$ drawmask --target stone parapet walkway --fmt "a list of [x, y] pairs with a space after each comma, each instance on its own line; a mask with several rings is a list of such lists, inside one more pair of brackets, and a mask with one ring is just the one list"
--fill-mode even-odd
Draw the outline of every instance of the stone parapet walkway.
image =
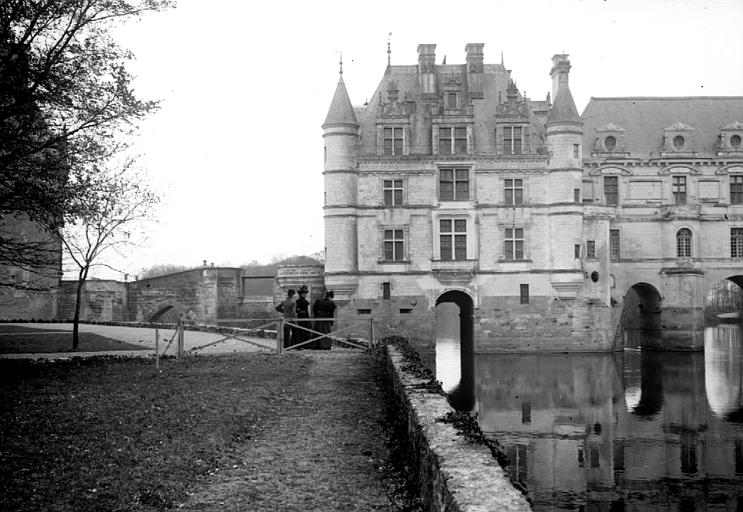
[[357, 350], [335, 349], [329, 352], [304, 351], [313, 361], [308, 379], [285, 391], [281, 397], [283, 406], [276, 409], [274, 415], [262, 419], [264, 423], [253, 438], [244, 444], [231, 469], [211, 475], [210, 480], [194, 491], [189, 501], [181, 505], [180, 510], [191, 511], [349, 511], [396, 510], [387, 494], [387, 485], [384, 480], [384, 466], [388, 457], [384, 424], [385, 404], [380, 382], [383, 371], [369, 355]]

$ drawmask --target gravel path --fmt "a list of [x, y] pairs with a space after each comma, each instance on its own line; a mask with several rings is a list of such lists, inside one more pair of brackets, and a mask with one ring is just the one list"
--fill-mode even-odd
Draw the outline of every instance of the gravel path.
[[[152, 350], [133, 355], [143, 356], [149, 354], [154, 354], [155, 342], [155, 329], [124, 326], [112, 326], [96, 324], [80, 324], [80, 332], [88, 332], [98, 334], [113, 339], [144, 346]], [[267, 338], [244, 337], [254, 343], [247, 343], [234, 339], [230, 339], [200, 350], [199, 354], [218, 354], [240, 352], [269, 352], [275, 349], [276, 340]], [[224, 334], [210, 332], [186, 330], [184, 334], [184, 347], [185, 351], [225, 338]], [[73, 325], [69, 323], [15, 323], [7, 325], [54, 331], [72, 331]], [[161, 352], [175, 333], [175, 329], [159, 329]], [[173, 355], [175, 351], [175, 341], [166, 353]], [[74, 353], [64, 353], [65, 358], [77, 355]]]
[[383, 394], [378, 381], [380, 372], [371, 357], [359, 351], [335, 348], [329, 352], [304, 351], [313, 361], [308, 378], [281, 395], [283, 406], [267, 419], [256, 436], [246, 443], [231, 469], [212, 475], [205, 485], [194, 490], [191, 498], [179, 510], [192, 511], [220, 510], [225, 511], [365, 511], [396, 510], [386, 492], [387, 487], [383, 478], [383, 467], [388, 455], [385, 443]]

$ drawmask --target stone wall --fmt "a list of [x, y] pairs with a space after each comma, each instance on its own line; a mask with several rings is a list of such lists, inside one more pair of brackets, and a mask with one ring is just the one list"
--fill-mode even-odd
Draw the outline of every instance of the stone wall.
[[[127, 288], [126, 283], [112, 280], [90, 280], [85, 283], [81, 299], [80, 320], [89, 321], [119, 322], [128, 320], [127, 301]], [[58, 302], [57, 319], [64, 320], [70, 320], [74, 319], [77, 291], [77, 281], [62, 280], [58, 292]]]
[[426, 389], [427, 380], [417, 377], [405, 368], [405, 359], [397, 347], [388, 345], [388, 372], [397, 406], [407, 431], [407, 450], [412, 458], [412, 464], [417, 474], [421, 497], [425, 509], [436, 512], [495, 511], [530, 511], [531, 507], [524, 496], [514, 488], [504, 471], [486, 446], [468, 441], [451, 423], [441, 421], [453, 410], [444, 396]]
[[307, 299], [311, 302], [323, 296], [325, 292], [324, 265], [318, 264], [316, 265], [282, 265], [278, 267], [276, 283], [274, 290], [274, 302], [278, 303], [286, 297], [286, 293], [290, 288], [297, 290], [303, 285], [308, 286], [309, 292]]
[[169, 304], [179, 311], [172, 311], [158, 321], [171, 322], [177, 321], [177, 314], [183, 312], [195, 318], [205, 318], [208, 308], [203, 304], [204, 292], [202, 285], [204, 270], [200, 268], [181, 272], [134, 281], [128, 284], [128, 316], [131, 321], [146, 321]]

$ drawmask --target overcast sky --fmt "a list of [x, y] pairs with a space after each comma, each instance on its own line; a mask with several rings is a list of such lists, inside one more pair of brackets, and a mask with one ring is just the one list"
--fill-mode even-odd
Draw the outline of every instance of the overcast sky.
[[416, 64], [418, 43], [436, 43], [437, 62], [464, 63], [467, 42], [484, 43], [485, 63], [504, 62], [521, 90], [533, 99], [543, 99], [551, 88], [549, 73], [553, 53], [568, 52], [573, 66], [569, 83], [580, 112], [592, 96], [640, 96], [743, 95], [743, 1], [739, 0], [545, 0], [386, 2], [247, 2], [243, 0], [180, 0], [177, 9], [148, 17], [123, 29], [119, 40], [136, 54], [137, 94], [162, 101], [162, 109], [144, 123], [135, 147], [163, 201], [145, 246], [111, 262], [133, 275], [155, 264], [201, 265], [202, 260], [235, 266], [255, 260], [266, 264], [274, 256], [314, 253], [323, 249], [323, 156], [322, 125], [337, 83], [339, 52], [343, 51], [344, 79], [354, 105], [360, 105], [373, 94], [385, 71], [387, 36], [391, 32], [392, 64]]

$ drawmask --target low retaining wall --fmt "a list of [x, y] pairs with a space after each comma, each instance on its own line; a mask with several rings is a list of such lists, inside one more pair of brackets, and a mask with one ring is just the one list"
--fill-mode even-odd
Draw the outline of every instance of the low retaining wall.
[[430, 379], [421, 378], [407, 368], [409, 363], [398, 346], [390, 344], [387, 348], [388, 374], [399, 410], [407, 427], [408, 451], [414, 459], [414, 466], [417, 470], [421, 498], [427, 510], [438, 512], [530, 511], [531, 508], [523, 494], [514, 487], [488, 447], [468, 440], [458, 428], [446, 420], [454, 411], [444, 396], [430, 389]]

